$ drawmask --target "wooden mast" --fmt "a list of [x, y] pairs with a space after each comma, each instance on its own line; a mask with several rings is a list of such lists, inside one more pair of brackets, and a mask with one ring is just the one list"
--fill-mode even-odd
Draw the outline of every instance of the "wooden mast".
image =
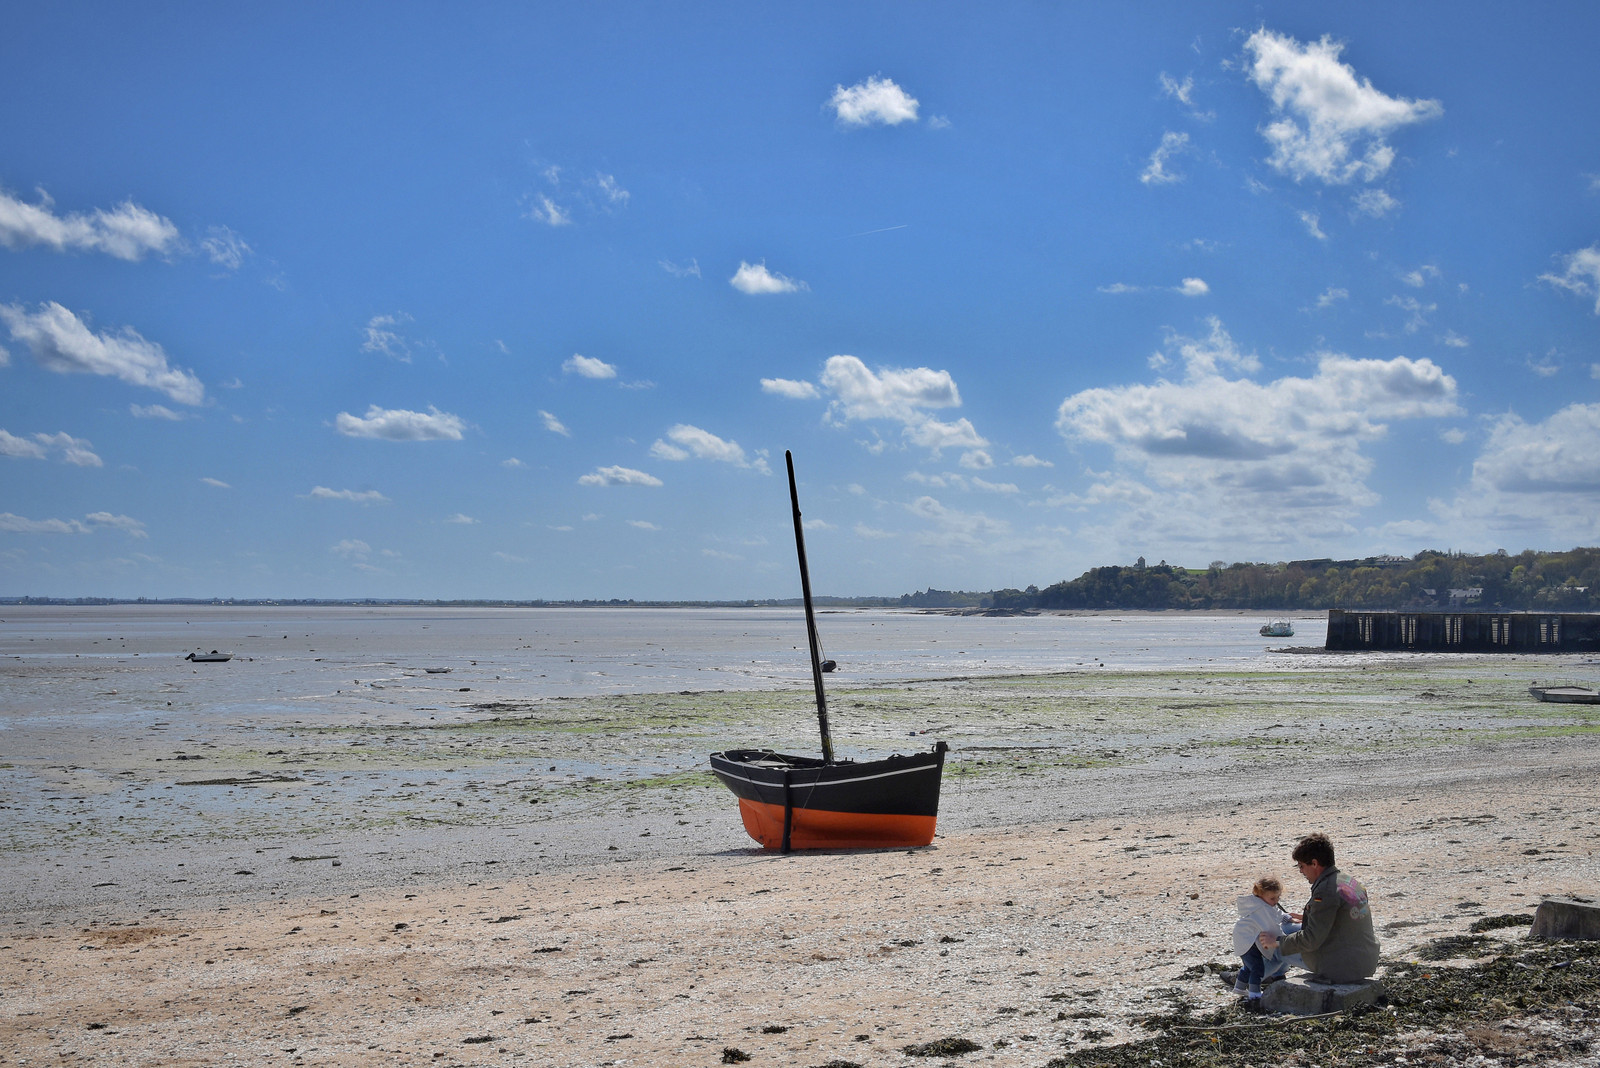
[[830, 765], [835, 761], [828, 723], [819, 640], [815, 623], [803, 532], [792, 454], [787, 449], [785, 455], [789, 481], [794, 527], [814, 684], [823, 760]]

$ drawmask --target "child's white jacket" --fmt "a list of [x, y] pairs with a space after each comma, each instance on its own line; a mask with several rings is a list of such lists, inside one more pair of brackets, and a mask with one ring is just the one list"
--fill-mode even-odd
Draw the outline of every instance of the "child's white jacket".
[[1286, 916], [1279, 909], [1253, 894], [1244, 894], [1237, 898], [1239, 917], [1234, 926], [1232, 934], [1234, 953], [1242, 956], [1253, 946], [1258, 946], [1257, 938], [1261, 933], [1268, 932], [1281, 937], [1282, 921]]

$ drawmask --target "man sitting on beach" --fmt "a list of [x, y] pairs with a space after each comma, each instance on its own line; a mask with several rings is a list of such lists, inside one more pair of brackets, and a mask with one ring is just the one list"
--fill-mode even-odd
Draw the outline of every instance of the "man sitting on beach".
[[1278, 938], [1266, 931], [1258, 937], [1263, 950], [1279, 949], [1284, 955], [1300, 954], [1314, 981], [1334, 984], [1353, 983], [1371, 977], [1377, 969], [1380, 953], [1367, 892], [1358, 880], [1337, 870], [1333, 848], [1327, 836], [1317, 833], [1302, 839], [1291, 854], [1302, 874], [1311, 885], [1311, 897], [1303, 911], [1301, 931]]

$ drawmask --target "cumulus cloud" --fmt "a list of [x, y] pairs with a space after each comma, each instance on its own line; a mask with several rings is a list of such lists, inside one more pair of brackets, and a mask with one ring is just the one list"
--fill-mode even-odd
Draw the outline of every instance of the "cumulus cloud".
[[1337, 302], [1349, 299], [1349, 293], [1347, 289], [1336, 287], [1331, 287], [1319, 295], [1314, 306], [1319, 309], [1325, 309], [1331, 307]]
[[896, 125], [905, 122], [915, 122], [918, 116], [919, 102], [893, 81], [880, 75], [868, 78], [849, 87], [838, 84], [828, 102], [840, 123], [845, 126]]
[[731, 285], [741, 292], [752, 295], [785, 293], [808, 289], [808, 285], [804, 282], [769, 270], [763, 262], [756, 264], [741, 261], [739, 268], [729, 280]]
[[687, 265], [681, 265], [669, 260], [662, 260], [658, 261], [659, 266], [665, 271], [675, 277], [683, 278], [687, 277], [702, 278], [702, 273], [696, 257], [691, 259]]
[[1184, 278], [1180, 284], [1175, 290], [1185, 296], [1201, 296], [1210, 293], [1210, 288], [1204, 280], [1197, 277]]
[[1012, 466], [1027, 468], [1054, 468], [1054, 462], [1029, 454], [1014, 456], [1010, 462]]
[[373, 490], [362, 491], [344, 490], [335, 490], [320, 485], [314, 487], [307, 495], [310, 499], [327, 500], [337, 500], [365, 504], [388, 503], [389, 499], [379, 491]]
[[1327, 234], [1320, 228], [1320, 218], [1318, 214], [1307, 211], [1300, 211], [1299, 217], [1310, 236], [1318, 240], [1327, 240]]
[[1268, 162], [1274, 169], [1299, 181], [1310, 178], [1329, 184], [1346, 184], [1355, 180], [1371, 182], [1388, 171], [1396, 155], [1386, 138], [1402, 127], [1443, 115], [1443, 108], [1437, 100], [1416, 100], [1387, 96], [1338, 58], [1344, 47], [1328, 37], [1306, 45], [1262, 27], [1246, 41], [1249, 77], [1269, 97], [1275, 118], [1261, 131], [1273, 150]]
[[1163, 185], [1184, 181], [1184, 175], [1168, 170], [1168, 165], [1172, 158], [1187, 151], [1190, 139], [1186, 133], [1168, 131], [1163, 134], [1161, 142], [1152, 153], [1145, 169], [1140, 175], [1139, 180], [1145, 185]]
[[571, 213], [559, 205], [548, 195], [537, 194], [524, 213], [525, 218], [553, 227], [571, 225]]
[[562, 364], [564, 373], [580, 375], [578, 376], [597, 380], [614, 379], [618, 373], [616, 367], [599, 359], [584, 356], [580, 354], [575, 354]]
[[76, 466], [89, 467], [102, 467], [102, 460], [93, 450], [92, 443], [63, 432], [55, 434], [35, 433], [29, 438], [19, 437], [0, 428], [0, 456], [29, 459], [45, 459], [52, 453], [56, 453], [61, 462]]
[[400, 441], [459, 440], [463, 437], [464, 423], [458, 416], [440, 411], [431, 405], [427, 413], [401, 409], [390, 410], [371, 404], [365, 415], [358, 417], [341, 411], [335, 419], [335, 427], [340, 433], [350, 437]]
[[598, 467], [594, 472], [580, 477], [578, 481], [580, 485], [609, 487], [614, 486], [629, 486], [658, 487], [664, 484], [660, 479], [641, 471], [620, 466]]
[[1430, 501], [1435, 512], [1456, 529], [1468, 530], [1486, 539], [1542, 538], [1569, 544], [1593, 544], [1600, 531], [1600, 404], [1575, 404], [1562, 408], [1543, 421], [1529, 422], [1512, 413], [1495, 419], [1473, 470], [1470, 486], [1452, 502]]
[[90, 532], [88, 527], [78, 520], [67, 520], [55, 519], [35, 520], [6, 512], [0, 514], [0, 532], [31, 534], [86, 534]]
[[0, 189], [0, 244], [15, 249], [41, 245], [59, 251], [86, 251], [101, 252], [126, 261], [138, 261], [148, 254], [165, 255], [181, 247], [181, 236], [176, 226], [167, 219], [128, 200], [110, 210], [98, 209], [90, 213], [55, 214], [53, 202], [41, 192], [39, 204], [28, 204]]
[[835, 355], [826, 362], [821, 379], [823, 387], [833, 396], [825, 418], [839, 427], [851, 422], [887, 419], [903, 424], [902, 434], [909, 443], [929, 449], [936, 457], [944, 448], [979, 449], [989, 444], [965, 417], [954, 422], [939, 421], [929, 410], [961, 406], [960, 394], [949, 372], [924, 368], [882, 368], [874, 372], [855, 356]]
[[170, 366], [161, 345], [146, 340], [130, 327], [114, 333], [95, 333], [72, 312], [56, 302], [46, 302], [30, 313], [21, 305], [0, 305], [0, 319], [5, 322], [13, 339], [26, 345], [40, 365], [58, 373], [84, 373], [115, 377], [127, 383], [161, 392], [177, 403], [199, 406], [205, 399], [204, 386], [193, 373]]
[[654, 442], [649, 455], [668, 461], [681, 461], [695, 458], [727, 463], [742, 468], [754, 469], [764, 474], [770, 474], [764, 451], [751, 460], [736, 442], [725, 440], [710, 432], [691, 425], [679, 424], [670, 428], [665, 437]]
[[220, 489], [232, 489], [231, 485], [224, 481], [211, 477], [203, 477], [199, 479], [203, 484]]
[[1215, 318], [1208, 338], [1168, 337], [1167, 346], [1176, 351], [1160, 363], [1183, 365], [1182, 379], [1087, 390], [1067, 397], [1058, 409], [1057, 429], [1071, 444], [1108, 446], [1115, 469], [1097, 477], [1094, 491], [1069, 499], [1077, 507], [1112, 504], [1131, 528], [1142, 524], [1177, 537], [1224, 534], [1241, 523], [1322, 532], [1340, 527], [1377, 498], [1363, 481], [1373, 465], [1362, 446], [1385, 435], [1388, 421], [1458, 415], [1456, 381], [1427, 359], [1357, 359], [1335, 353], [1319, 353], [1314, 374], [1259, 383], [1230, 373], [1259, 371], [1259, 361], [1241, 351]]
[[1600, 242], [1564, 256], [1561, 274], [1548, 273], [1539, 276], [1539, 280], [1584, 298], [1592, 296], [1596, 298], [1594, 309], [1596, 315], [1600, 315]]
[[817, 387], [809, 381], [801, 381], [778, 378], [762, 378], [759, 383], [763, 392], [798, 400], [816, 399], [819, 395]]

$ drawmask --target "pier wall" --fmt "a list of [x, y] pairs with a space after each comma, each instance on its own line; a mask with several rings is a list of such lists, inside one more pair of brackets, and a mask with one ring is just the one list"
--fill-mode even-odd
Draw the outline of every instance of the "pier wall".
[[1385, 611], [1334, 610], [1329, 610], [1326, 650], [1392, 649], [1455, 652], [1600, 652], [1600, 613]]

